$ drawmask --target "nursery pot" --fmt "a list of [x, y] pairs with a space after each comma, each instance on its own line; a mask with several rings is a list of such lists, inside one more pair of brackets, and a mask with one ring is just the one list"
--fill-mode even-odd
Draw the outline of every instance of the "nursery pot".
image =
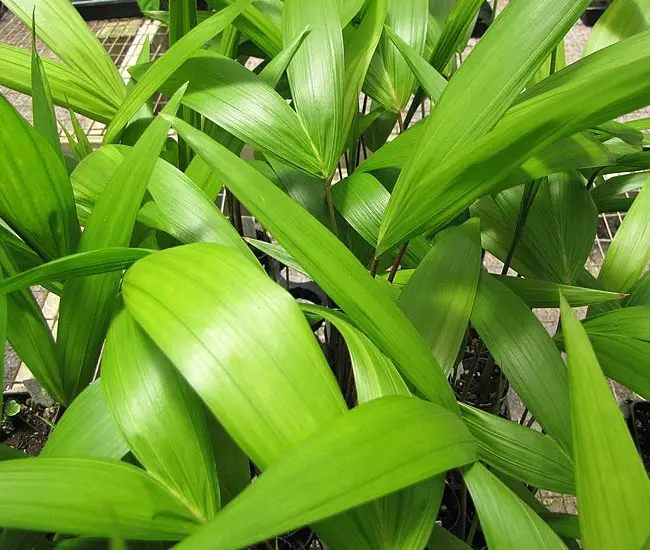
[[507, 396], [509, 385], [498, 366], [491, 362], [487, 354], [480, 357], [477, 364], [475, 358], [472, 354], [467, 354], [463, 359], [457, 370], [457, 374], [452, 382], [456, 396], [460, 400], [487, 412], [499, 415], [506, 419], [510, 418]]
[[650, 472], [650, 402], [644, 401], [635, 401], [629, 405], [627, 420], [628, 427], [638, 451], [647, 471]]
[[587, 26], [592, 27], [595, 25], [598, 20], [609, 6], [611, 2], [610, 0], [595, 0], [587, 8], [581, 17], [582, 22]]
[[494, 19], [494, 15], [491, 5], [485, 0], [481, 6], [479, 12], [475, 25], [472, 32], [472, 38], [478, 38], [482, 37], [492, 23]]

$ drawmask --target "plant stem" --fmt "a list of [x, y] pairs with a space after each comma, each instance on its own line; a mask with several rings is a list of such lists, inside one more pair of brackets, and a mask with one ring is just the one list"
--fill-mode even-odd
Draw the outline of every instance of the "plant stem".
[[471, 523], [469, 532], [466, 540], [466, 544], [471, 547], [473, 542], [474, 537], [478, 526], [478, 515], [475, 511], [474, 517], [472, 519], [472, 523]]
[[392, 283], [395, 277], [400, 264], [408, 246], [408, 241], [403, 243], [400, 248], [391, 269], [387, 279], [389, 283]]
[[338, 171], [340, 180], [343, 180], [343, 177], [341, 163], [340, 160], [337, 166]]
[[521, 425], [523, 425], [528, 413], [528, 408], [524, 406], [524, 410], [522, 414], [518, 423]]
[[461, 490], [460, 503], [461, 507], [458, 532], [459, 538], [463, 539], [465, 537], [466, 529], [467, 500], [467, 486], [463, 483]]
[[589, 177], [587, 184], [586, 189], [589, 190], [594, 186], [595, 181], [600, 174], [600, 169], [596, 169], [593, 174]]
[[331, 178], [329, 179], [323, 178], [325, 193], [326, 200], [328, 207], [330, 221], [330, 225], [332, 232], [336, 235], [338, 235], [336, 220], [336, 216], [333, 203], [331, 192]]
[[498, 0], [494, 0], [492, 11], [493, 13], [493, 19], [496, 18], [498, 5]]
[[370, 271], [370, 275], [374, 278], [376, 277], [377, 269], [378, 269], [379, 259], [378, 257], [374, 257], [372, 262]]
[[466, 402], [467, 397], [472, 380], [477, 371], [480, 357], [484, 350], [484, 344], [480, 343], [478, 347], [477, 353], [475, 354], [474, 358], [469, 374], [469, 378], [467, 379], [462, 391], [460, 400], [462, 402]]
[[404, 123], [401, 111], [398, 111], [397, 116], [398, 129], [400, 134], [402, 134], [404, 131]]
[[501, 275], [506, 275], [510, 267], [517, 246], [523, 233], [524, 225], [534, 198], [537, 187], [537, 181], [533, 181], [526, 184], [522, 197], [520, 209], [518, 217], [513, 235], [513, 239], [505, 260]]

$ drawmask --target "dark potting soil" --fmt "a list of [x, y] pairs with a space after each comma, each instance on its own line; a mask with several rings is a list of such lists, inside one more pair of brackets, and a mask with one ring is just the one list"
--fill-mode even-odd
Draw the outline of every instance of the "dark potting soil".
[[38, 455], [43, 447], [52, 428], [48, 422], [53, 423], [56, 415], [56, 406], [46, 407], [34, 402], [30, 396], [24, 396], [15, 396], [11, 398], [5, 398], [5, 403], [11, 399], [20, 405], [20, 412], [12, 416], [7, 416], [3, 410], [0, 434], [0, 442], [6, 445], [23, 451], [31, 455]]
[[646, 402], [638, 402], [633, 405], [632, 414], [627, 422], [629, 426], [643, 462], [647, 471], [650, 472], [650, 403]]
[[[482, 358], [479, 364], [479, 368], [472, 374], [471, 363], [472, 359], [462, 361], [465, 369], [454, 382], [454, 388], [457, 398], [460, 399], [465, 395], [465, 388], [468, 383], [469, 385], [464, 401], [487, 412], [494, 412], [494, 403], [496, 402], [499, 389], [501, 374], [501, 370], [496, 366], [494, 366], [488, 380], [484, 380], [483, 374], [486, 368], [486, 363]], [[508, 384], [504, 382], [502, 389], [501, 400], [503, 400], [508, 391]], [[502, 402], [499, 413], [503, 413], [504, 404]]]

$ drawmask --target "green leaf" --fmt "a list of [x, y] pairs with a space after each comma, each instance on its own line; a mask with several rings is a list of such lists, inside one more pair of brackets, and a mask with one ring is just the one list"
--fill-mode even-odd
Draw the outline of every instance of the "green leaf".
[[15, 400], [11, 399], [4, 403], [3, 411], [6, 416], [12, 417], [20, 413], [21, 407]]
[[[90, 381], [95, 370], [100, 350], [112, 313], [121, 273], [117, 272], [84, 278], [71, 278], [66, 283], [61, 301], [57, 344], [60, 350], [64, 386], [67, 400], [71, 401]], [[78, 251], [85, 252], [115, 246], [128, 246], [139, 208], [160, 151], [166, 139], [170, 125], [167, 120], [157, 116], [115, 172], [91, 213], [85, 228]], [[174, 114], [179, 105], [184, 89], [180, 88], [162, 112]]]
[[53, 458], [33, 458], [0, 462], [0, 471], [3, 499], [0, 505], [0, 524], [7, 529], [29, 529], [39, 531], [72, 533], [81, 535], [110, 537], [118, 524], [121, 533], [128, 538], [151, 540], [178, 540], [195, 530], [197, 521], [181, 503], [144, 471], [128, 464], [91, 459]]
[[569, 416], [569, 402], [567, 373], [559, 352], [547, 332], [527, 306], [508, 288], [486, 273], [482, 273], [471, 316], [471, 322], [515, 390], [540, 424], [566, 452], [571, 449], [571, 432], [566, 420]]
[[28, 125], [4, 97], [0, 97], [0, 176], [3, 183], [0, 192], [0, 215], [23, 240], [45, 260], [57, 258], [75, 251], [80, 233], [71, 186], [63, 163], [46, 139]]
[[366, 5], [363, 19], [355, 31], [351, 25], [344, 34], [345, 73], [344, 80], [344, 109], [343, 122], [344, 136], [348, 138], [354, 125], [354, 121], [359, 112], [359, 96], [374, 54], [380, 39], [388, 7], [389, 0], [370, 0]]
[[393, 396], [374, 400], [340, 416], [277, 462], [209, 523], [179, 545], [179, 550], [215, 548], [222, 550], [237, 549], [305, 524], [317, 521], [460, 465], [473, 461], [475, 457], [473, 441], [460, 419], [437, 405], [414, 398]]
[[[239, 254], [224, 246], [209, 244], [194, 244], [162, 251], [138, 262], [127, 273], [123, 282], [123, 295], [127, 309], [195, 389], [232, 437], [260, 468], [264, 469], [319, 426], [324, 420], [333, 418], [345, 410], [342, 396], [303, 315], [292, 297], [250, 264]], [[279, 342], [278, 325], [292, 333], [291, 341]], [[187, 279], [179, 267], [188, 263], [195, 266], [191, 279]], [[296, 415], [297, 422], [285, 422], [285, 414]], [[186, 361], [188, 352], [194, 356], [193, 362]], [[178, 284], [182, 285], [184, 293], [177, 293]], [[267, 387], [262, 394], [253, 389]], [[230, 340], [237, 345], [226, 345]]]
[[604, 183], [598, 185], [591, 190], [591, 194], [594, 200], [610, 198], [643, 188], [648, 180], [648, 174], [644, 172], [620, 175], [610, 178], [604, 181]]
[[[363, 239], [376, 249], [379, 229], [384, 213], [389, 201], [390, 194], [378, 180], [369, 174], [356, 172], [332, 186], [332, 197], [335, 208]], [[418, 265], [430, 250], [430, 245], [423, 237], [413, 240], [406, 252], [404, 264]]]
[[[150, 226], [168, 233], [184, 243], [203, 242], [214, 242], [232, 246], [256, 262], [253, 255], [237, 233], [215, 204], [187, 177], [179, 170], [159, 157], [156, 162], [147, 188], [154, 200], [140, 209], [138, 220]], [[131, 148], [124, 146], [104, 146], [82, 161], [76, 168], [71, 177], [78, 201], [93, 205], [105, 190], [121, 165], [131, 152]]]
[[427, 548], [435, 549], [439, 548], [447, 550], [470, 550], [471, 547], [442, 527], [436, 523], [434, 526], [433, 531], [428, 541]]
[[[439, 164], [433, 164], [428, 168], [422, 163], [416, 162], [419, 175], [411, 180], [419, 191], [408, 194], [408, 203], [390, 205], [392, 220], [386, 218], [382, 249], [389, 247], [416, 231], [425, 223], [439, 224], [454, 216], [478, 197], [506, 187], [502, 180], [516, 166], [536, 152], [561, 137], [572, 134], [638, 107], [647, 93], [627, 80], [632, 72], [638, 77], [645, 66], [639, 48], [650, 39], [650, 35], [643, 33], [569, 66], [522, 94], [522, 100], [491, 132], [463, 148]], [[462, 68], [451, 81], [435, 111], [444, 114], [445, 110], [440, 108], [445, 97], [453, 97], [449, 92], [451, 84], [461, 74]], [[406, 196], [403, 186], [398, 183], [392, 197]], [[421, 143], [435, 143], [437, 152], [439, 143], [429, 134]], [[468, 116], [458, 104], [452, 102], [453, 108]], [[433, 115], [426, 124], [437, 126]], [[491, 29], [492, 32], [504, 17], [500, 16]], [[412, 178], [403, 171], [401, 178]], [[463, 90], [475, 87], [468, 83]], [[598, 94], [588, 94], [597, 88]], [[479, 50], [475, 49], [469, 59]]]
[[125, 97], [125, 87], [121, 77], [111, 59], [97, 38], [72, 4], [65, 0], [7, 0], [5, 4], [25, 25], [31, 28], [33, 15], [38, 22], [38, 37], [69, 67], [80, 74], [84, 80], [95, 87], [97, 95], [108, 97], [118, 105]]
[[265, 253], [276, 260], [307, 277], [309, 276], [306, 272], [282, 246], [276, 243], [268, 243], [268, 242], [250, 238], [245, 238], [246, 242], [250, 244], [260, 251]]
[[[428, 536], [436, 516], [444, 487], [444, 481], [441, 475], [384, 497], [380, 500], [363, 507], [364, 515], [356, 514], [355, 521], [364, 523], [375, 539], [370, 544], [375, 546], [385, 544], [397, 548], [420, 548]], [[411, 396], [410, 391], [390, 360], [378, 350], [366, 336], [352, 325], [343, 314], [326, 308], [302, 304], [303, 312], [327, 319], [339, 330], [344, 338], [350, 354], [359, 404], [390, 395]], [[329, 536], [328, 541], [334, 544], [330, 533], [326, 529], [323, 533]]]
[[572, 460], [552, 439], [534, 430], [465, 404], [461, 404], [461, 411], [466, 424], [477, 442], [479, 458], [491, 466], [532, 486], [566, 494], [575, 494], [575, 489]]
[[521, 500], [504, 484], [480, 463], [477, 463], [463, 471], [463, 478], [468, 487], [478, 513], [483, 531], [489, 547], [495, 550], [519, 550], [523, 548], [534, 550], [566, 549], [558, 535], [529, 507]]
[[122, 309], [114, 318], [109, 329], [102, 361], [102, 386], [105, 398], [113, 417], [119, 426], [133, 453], [148, 472], [194, 511], [194, 515], [204, 520], [212, 518], [219, 506], [219, 488], [215, 463], [203, 404], [168, 360], [136, 323], [128, 311]]
[[[53, 101], [58, 105], [66, 107], [70, 105], [76, 112], [103, 123], [108, 123], [118, 107], [117, 103], [101, 94], [101, 91], [83, 79], [78, 72], [58, 62], [48, 59], [42, 59], [41, 63], [50, 85]], [[0, 84], [29, 95], [33, 94], [31, 74], [31, 51], [5, 44], [0, 44]]]
[[466, 336], [469, 320], [478, 286], [481, 269], [481, 252], [479, 226], [478, 220], [472, 219], [460, 227], [454, 227], [443, 233], [417, 268], [403, 289], [397, 304], [419, 331], [442, 368], [444, 373], [448, 375], [455, 365]]
[[647, 521], [647, 511], [650, 500], [650, 482], [635, 447], [617, 404], [612, 395], [584, 330], [564, 299], [562, 299], [561, 310], [562, 328], [567, 349], [569, 378], [572, 404], [571, 416], [574, 439], [574, 457], [577, 492], [580, 509], [580, 528], [584, 545], [588, 548], [617, 549], [639, 548], [646, 540], [650, 532], [650, 526]]
[[650, 186], [644, 186], [632, 204], [608, 249], [598, 278], [604, 289], [612, 291], [625, 292], [629, 290], [642, 273], [650, 259], [650, 227], [647, 223], [647, 212], [650, 207]]
[[109, 143], [115, 142], [126, 125], [143, 103], [149, 99], [158, 89], [194, 52], [200, 48], [209, 40], [224, 30], [241, 12], [252, 0], [239, 0], [234, 6], [224, 9], [203, 22], [176, 43], [161, 57], [154, 63], [150, 67], [143, 76], [139, 78], [137, 85], [132, 89], [115, 114], [105, 133], [104, 142]]
[[[309, 137], [315, 153], [318, 159], [320, 175], [326, 179], [331, 179], [341, 154], [341, 146], [345, 138], [343, 126], [343, 74], [344, 66], [342, 33], [335, 0], [322, 0], [308, 5], [300, 0], [285, 0], [283, 20], [283, 36], [286, 42], [292, 41], [308, 26], [311, 30], [300, 49], [294, 55], [288, 68], [288, 75], [294, 105], [299, 118]], [[315, 73], [319, 78], [312, 78]]]
[[589, 55], [621, 40], [648, 29], [650, 25], [650, 4], [643, 0], [615, 0], [608, 8], [593, 27], [583, 51], [583, 56]]
[[197, 24], [197, 6], [195, 0], [180, 0], [169, 3], [169, 43], [171, 47], [185, 35], [189, 33]]
[[115, 247], [89, 251], [62, 257], [0, 281], [0, 292], [6, 293], [22, 289], [49, 281], [61, 281], [73, 276], [85, 276], [121, 270], [128, 267], [137, 260], [151, 253], [151, 250], [132, 248]]
[[[383, 36], [368, 71], [365, 87], [369, 95], [379, 102], [387, 109], [395, 113], [400, 112], [406, 104], [415, 86], [415, 77], [409, 66], [388, 36]], [[428, 10], [428, 0], [410, 0], [406, 1], [389, 1], [385, 23], [409, 46], [420, 55], [424, 53], [427, 32]]]
[[209, 52], [202, 52], [187, 60], [159, 89], [164, 93], [170, 92], [185, 82], [191, 82], [183, 99], [183, 104], [198, 112], [228, 132], [265, 154], [272, 155], [298, 167], [318, 177], [322, 177], [321, 167], [312, 144], [295, 112], [278, 93], [259, 77], [235, 61]]
[[[597, 227], [597, 210], [580, 174], [557, 173], [536, 184], [537, 188], [512, 260], [513, 269], [525, 276], [571, 285], [582, 268], [592, 247]], [[524, 193], [524, 185], [502, 191], [496, 195], [484, 198], [470, 210], [481, 219], [482, 246], [504, 262], [513, 241]]]
[[633, 286], [630, 291], [630, 295], [624, 304], [628, 307], [637, 306], [650, 306], [650, 276], [646, 272]]
[[[263, 13], [255, 4], [249, 4], [243, 10], [241, 14], [234, 20], [234, 24], [241, 32], [247, 36], [268, 55], [272, 58], [279, 53], [283, 47], [282, 34], [276, 21], [267, 14]], [[237, 0], [208, 0], [208, 3], [216, 9], [221, 9], [228, 5], [235, 5]]]
[[27, 458], [27, 455], [23, 452], [3, 444], [0, 444], [0, 461], [18, 459], [23, 458]]
[[514, 292], [531, 308], [559, 308], [559, 292], [563, 294], [572, 307], [579, 307], [619, 300], [626, 296], [623, 294], [576, 286], [565, 285], [536, 279], [493, 275], [497, 279], [508, 287]]
[[[455, 410], [457, 406], [450, 387], [441, 370], [414, 327], [410, 324], [388, 295], [377, 292], [377, 284], [347, 248], [327, 229], [254, 169], [205, 135], [176, 119], [173, 124], [177, 130], [205, 160], [244, 205], [273, 235], [369, 338], [388, 356], [394, 361], [403, 374], [431, 399], [444, 404]], [[284, 216], [272, 215], [281, 210]]]
[[403, 57], [425, 92], [434, 102], [438, 101], [447, 84], [447, 80], [417, 52], [389, 27], [385, 26], [385, 32]]
[[[7, 326], [7, 339], [13, 348], [48, 394], [60, 403], [65, 405], [65, 400], [63, 396], [61, 372], [56, 354], [54, 339], [38, 304], [29, 290], [23, 290], [7, 295], [7, 318], [12, 320]], [[10, 277], [18, 273], [18, 268], [14, 260], [7, 252], [8, 247], [3, 241], [0, 245], [0, 264], [5, 275]]]
[[[76, 139], [75, 150], [75, 155], [78, 161], [80, 161], [88, 155], [92, 153], [92, 148], [85, 132], [72, 109], [68, 105], [68, 111]], [[62, 127], [72, 148], [71, 137], [64, 126]]]
[[275, 56], [262, 70], [259, 75], [262, 80], [271, 87], [275, 88], [298, 50], [310, 31], [310, 27], [305, 27], [302, 31], [297, 34], [294, 39]]
[[35, 11], [32, 16], [31, 69], [32, 107], [34, 128], [48, 141], [63, 162], [63, 159], [58, 134], [52, 96], [46, 74], [36, 46], [36, 34]]
[[378, 348], [341, 313], [327, 308], [305, 304], [301, 304], [303, 311], [318, 317], [327, 319], [340, 331], [347, 345], [353, 367], [358, 400], [360, 404], [382, 397], [390, 395], [398, 395], [411, 396], [410, 391], [393, 364]]
[[41, 453], [41, 457], [56, 458], [99, 458], [120, 460], [129, 451], [129, 447], [115, 421], [111, 415], [103, 393], [101, 380], [97, 380], [91, 384], [76, 398], [65, 412], [50, 435]]

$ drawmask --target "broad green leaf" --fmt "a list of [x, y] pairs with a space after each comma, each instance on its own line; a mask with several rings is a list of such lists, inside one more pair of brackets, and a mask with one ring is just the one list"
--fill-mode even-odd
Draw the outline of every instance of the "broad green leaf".
[[[121, 275], [117, 272], [82, 278], [70, 278], [65, 284], [60, 307], [58, 339], [66, 398], [70, 401], [88, 384], [95, 370], [102, 343], [110, 320]], [[85, 252], [115, 246], [128, 246], [139, 208], [160, 151], [166, 139], [170, 124], [165, 118], [157, 117], [149, 126], [113, 175], [95, 206], [86, 224], [78, 251]], [[180, 88], [162, 112], [173, 114], [178, 107], [185, 88]]]
[[[328, 181], [333, 174], [341, 154], [341, 146], [345, 138], [343, 124], [343, 94], [344, 56], [342, 32], [335, 0], [323, 0], [306, 4], [300, 0], [285, 0], [283, 20], [283, 37], [287, 43], [295, 39], [308, 26], [311, 30], [289, 64], [287, 72], [291, 89], [293, 102], [298, 116], [310, 139], [311, 144], [318, 160], [320, 175]], [[315, 73], [319, 78], [312, 78]]]
[[[39, 306], [29, 290], [23, 290], [7, 295], [7, 320], [11, 319], [7, 327], [7, 339], [13, 348], [48, 394], [62, 404], [66, 403], [63, 392], [61, 374], [53, 337]], [[10, 277], [18, 273], [18, 269], [13, 259], [7, 252], [7, 246], [3, 241], [0, 245], [0, 263], [4, 275]]]
[[[399, 242], [405, 236], [398, 226], [413, 225], [417, 215], [410, 209], [416, 205], [419, 210], [424, 202], [429, 203], [431, 182], [441, 163], [451, 155], [462, 144], [470, 143], [490, 131], [508, 108], [544, 59], [568, 31], [573, 23], [588, 4], [589, 0], [551, 0], [542, 4], [516, 0], [511, 2], [491, 26], [490, 31], [479, 42], [448, 84], [436, 107], [424, 123], [423, 137], [401, 174], [391, 198], [391, 202], [382, 226], [381, 241]], [[521, 40], [514, 47], [512, 41], [513, 29], [527, 28], [527, 32], [518, 34]], [[508, 51], [507, 57], [499, 54], [504, 51]]]
[[[241, 12], [252, 0], [239, 0], [236, 4], [217, 13], [199, 25], [176, 43], [160, 58], [152, 64], [121, 104], [106, 131], [104, 139], [105, 144], [115, 142], [126, 125], [144, 102], [148, 100], [169, 77], [197, 50], [203, 46], [206, 42], [225, 29]], [[173, 0], [179, 4], [182, 0]]]
[[[435, 44], [430, 58], [431, 64], [437, 71], [442, 72], [447, 66], [454, 53], [462, 49], [462, 45], [475, 23], [478, 12], [482, 4], [482, 0], [452, 0], [451, 5], [449, 1], [445, 7], [443, 2], [433, 2], [434, 16], [441, 20], [441, 15], [445, 15], [444, 25], [439, 38]], [[431, 18], [428, 25], [431, 26]]]
[[36, 33], [37, 35], [34, 13], [32, 18], [31, 67], [32, 109], [34, 127], [50, 144], [59, 157], [63, 162], [63, 155], [61, 151], [58, 134], [53, 102], [48, 80], [40, 57], [36, 47]]
[[193, 510], [195, 516], [208, 520], [214, 515], [219, 506], [219, 487], [204, 405], [164, 355], [140, 328], [128, 311], [122, 309], [114, 318], [109, 329], [102, 359], [102, 387], [106, 401], [131, 450], [148, 472]]
[[[369, 68], [365, 86], [369, 95], [378, 101], [386, 108], [395, 113], [400, 112], [406, 104], [415, 86], [416, 81], [411, 69], [388, 36], [382, 36], [377, 50]], [[389, 0], [385, 23], [391, 28], [393, 32], [421, 56], [424, 52], [427, 33], [428, 11], [428, 0]]]
[[[126, 306], [139, 323], [194, 388], [230, 435], [260, 469], [265, 470], [310, 435], [346, 410], [342, 395], [313, 335], [297, 304], [290, 295], [231, 249], [219, 245], [197, 244], [163, 251], [135, 264], [124, 278], [123, 291]], [[335, 533], [339, 520], [351, 526], [350, 536], [358, 538], [362, 535], [354, 524], [344, 518], [323, 526], [323, 531]], [[197, 266], [189, 282], [177, 267], [189, 262]], [[291, 330], [292, 340], [282, 342], [278, 335]], [[182, 278], [185, 291], [180, 297], [175, 289]], [[209, 324], [203, 323], [206, 315], [211, 319]], [[246, 320], [246, 328], [242, 330], [242, 320]], [[187, 362], [188, 352], [194, 358]]]
[[132, 248], [115, 247], [89, 251], [62, 257], [0, 281], [0, 292], [5, 293], [11, 292], [49, 281], [61, 281], [73, 276], [85, 276], [121, 270], [128, 267], [137, 260], [151, 253], [151, 250]]
[[515, 293], [486, 273], [482, 273], [470, 320], [500, 367], [524, 403], [547, 433], [566, 451], [572, 449], [570, 426], [566, 423], [570, 410], [566, 368], [557, 349], [547, 332], [532, 312]]
[[295, 38], [274, 57], [262, 70], [258, 76], [271, 87], [275, 88], [298, 50], [311, 29], [307, 26], [300, 32], [296, 34]]
[[[467, 430], [456, 416], [436, 405], [414, 398], [393, 396], [372, 401], [341, 415], [277, 462], [209, 523], [179, 545], [179, 550], [218, 548], [224, 550], [246, 547], [255, 542], [308, 523], [312, 523], [455, 467], [475, 460], [474, 444]], [[302, 483], [293, 483], [298, 478]]]
[[[409, 195], [411, 210], [395, 204], [391, 215], [399, 226], [393, 225], [390, 238], [383, 237], [382, 249], [391, 246], [427, 223], [437, 225], [454, 216], [478, 197], [509, 186], [501, 180], [516, 166], [545, 146], [560, 138], [580, 131], [639, 107], [648, 92], [641, 89], [640, 81], [628, 82], [631, 72], [638, 76], [646, 65], [641, 50], [650, 39], [650, 34], [642, 33], [571, 65], [527, 91], [522, 97], [522, 101], [501, 120], [490, 134], [478, 139], [430, 170], [422, 172], [423, 179], [417, 180], [417, 192]], [[393, 222], [385, 218], [385, 232]], [[395, 218], [397, 210], [406, 215]], [[500, 15], [495, 25], [505, 18]], [[443, 98], [448, 95], [449, 84]], [[440, 109], [441, 101], [435, 111]]]
[[567, 549], [562, 541], [542, 519], [504, 484], [479, 462], [463, 471], [463, 478], [469, 489], [473, 501], [476, 507], [485, 537], [490, 548], [496, 550], [519, 550], [523, 548], [535, 550]]
[[[456, 410], [456, 401], [442, 371], [416, 330], [399, 310], [387, 294], [378, 293], [376, 283], [349, 250], [327, 229], [252, 167], [203, 134], [176, 119], [173, 124], [177, 130], [207, 162], [242, 203], [273, 235], [369, 338], [388, 356], [392, 359], [404, 375], [410, 380], [429, 398]], [[277, 211], [283, 211], [283, 216], [273, 216]]]
[[[283, 47], [282, 36], [278, 23], [275, 19], [264, 13], [254, 4], [249, 4], [243, 10], [241, 14], [235, 19], [233, 23], [240, 31], [246, 35], [268, 55], [272, 58], [279, 53]], [[235, 5], [237, 0], [208, 0], [208, 3], [216, 9], [222, 9], [226, 6], [231, 5]]]
[[[255, 262], [254, 257], [232, 226], [216, 206], [192, 181], [176, 168], [162, 159], [157, 159], [147, 188], [154, 200], [140, 209], [138, 220], [173, 236], [183, 243], [204, 242], [214, 242], [231, 246], [246, 255]], [[104, 146], [82, 161], [76, 168], [71, 177], [76, 196], [78, 201], [93, 205], [105, 190], [121, 164], [130, 154], [131, 149], [124, 146]]]
[[354, 371], [358, 402], [361, 404], [387, 395], [403, 395], [408, 396], [412, 394], [391, 361], [360, 331], [341, 313], [324, 307], [302, 304], [301, 308], [306, 312], [318, 317], [324, 318], [331, 322], [341, 333], [346, 342]]
[[[608, 165], [613, 161], [613, 157], [604, 146], [586, 134], [576, 134], [571, 136], [560, 139], [546, 147], [524, 162], [514, 173], [513, 177], [520, 177], [524, 179], [538, 179], [553, 173], [574, 169], [603, 166]], [[370, 171], [388, 167], [402, 167], [410, 158], [415, 147], [423, 134], [424, 124], [418, 123], [392, 141], [387, 143], [368, 159], [361, 164], [359, 170]]]
[[[61, 63], [48, 59], [41, 59], [42, 64], [48, 79], [54, 101], [57, 105], [64, 106], [70, 105], [75, 111], [90, 118], [107, 124], [119, 106], [110, 99], [101, 95], [101, 91], [94, 87], [83, 79], [77, 72]], [[29, 51], [6, 44], [0, 44], [0, 84], [12, 89], [31, 95], [32, 91], [31, 80], [31, 56]]]
[[630, 290], [630, 294], [625, 303], [626, 307], [637, 306], [650, 306], [650, 276], [647, 271], [633, 286]]
[[647, 511], [650, 504], [650, 482], [617, 404], [610, 391], [585, 331], [566, 302], [562, 298], [561, 311], [562, 328], [566, 344], [572, 408], [571, 415], [574, 440], [574, 457], [577, 493], [580, 510], [580, 528], [583, 543], [586, 548], [611, 550], [618, 549], [640, 548], [650, 533], [650, 525], [647, 521]]
[[460, 227], [454, 227], [443, 233], [417, 268], [403, 289], [397, 303], [400, 308], [419, 331], [445, 374], [449, 374], [455, 365], [460, 351], [464, 343], [478, 285], [481, 268], [481, 251], [479, 225], [478, 220], [472, 219]]
[[624, 294], [603, 291], [597, 289], [566, 285], [536, 279], [494, 275], [492, 275], [515, 292], [530, 308], [559, 308], [559, 292], [563, 294], [572, 307], [586, 306], [624, 299]]
[[[363, 239], [376, 249], [379, 229], [381, 221], [390, 198], [390, 194], [375, 177], [369, 174], [355, 172], [332, 187], [332, 197], [335, 208]], [[430, 244], [423, 238], [414, 239], [410, 244], [404, 257], [404, 264], [411, 266], [417, 266], [430, 250]]]
[[[364, 522], [369, 530], [380, 533], [381, 540], [370, 541], [375, 545], [383, 544], [397, 548], [420, 548], [429, 535], [431, 526], [435, 520], [444, 487], [443, 477], [436, 477], [387, 496], [362, 508], [364, 515], [358, 514], [354, 519], [358, 522]], [[398, 395], [411, 396], [410, 391], [390, 360], [378, 350], [374, 344], [361, 332], [349, 322], [343, 314], [327, 308], [305, 304], [301, 306], [304, 312], [323, 317], [331, 322], [341, 333], [344, 338], [350, 354], [359, 404], [390, 395]], [[329, 531], [324, 531], [331, 544], [335, 545], [335, 541]]]
[[164, 93], [172, 92], [185, 82], [190, 83], [182, 103], [198, 112], [231, 134], [265, 154], [273, 155], [318, 177], [323, 176], [316, 152], [295, 112], [277, 92], [259, 77], [235, 61], [209, 52], [198, 53], [187, 61], [159, 88]]
[[350, 137], [351, 126], [354, 127], [355, 117], [359, 111], [359, 97], [367, 72], [380, 39], [388, 7], [389, 0], [370, 0], [367, 4], [362, 21], [356, 31], [349, 27], [344, 35], [345, 72], [344, 79], [344, 94], [343, 137]]
[[0, 97], [0, 178], [3, 182], [0, 191], [0, 216], [19, 236], [45, 260], [52, 259], [75, 252], [80, 232], [71, 186], [63, 163], [46, 139], [30, 126], [24, 120], [4, 97]]
[[455, 536], [441, 526], [436, 523], [428, 542], [427, 547], [434, 550], [438, 548], [448, 550], [470, 550], [471, 547], [466, 544], [460, 539]]
[[72, 533], [81, 535], [111, 537], [117, 524], [122, 535], [129, 538], [151, 540], [177, 540], [193, 532], [199, 519], [191, 515], [181, 502], [144, 471], [128, 464], [96, 459], [64, 458], [32, 458], [0, 462], [0, 473], [3, 498], [0, 504], [0, 524], [7, 529], [28, 529], [38, 531]]
[[[573, 283], [582, 268], [592, 247], [597, 227], [597, 210], [581, 176], [576, 173], [557, 173], [539, 182], [512, 260], [513, 269], [525, 276], [569, 285]], [[502, 191], [496, 195], [484, 198], [471, 209], [472, 214], [481, 219], [482, 243], [484, 248], [505, 262], [512, 244], [524, 194], [524, 185]]]
[[477, 442], [479, 458], [495, 468], [532, 486], [566, 494], [575, 494], [575, 489], [572, 460], [552, 439], [534, 430], [465, 404], [461, 404], [461, 411], [466, 424]]
[[610, 198], [637, 190], [643, 188], [648, 180], [648, 173], [640, 172], [642, 173], [634, 173], [617, 176], [608, 179], [603, 183], [591, 189], [591, 194], [594, 200], [601, 199]]
[[76, 398], [65, 412], [50, 435], [41, 453], [41, 457], [56, 458], [99, 458], [119, 460], [129, 451], [129, 447], [115, 421], [111, 415], [103, 393], [101, 380], [97, 380], [91, 384]]
[[179, 41], [182, 37], [190, 32], [197, 24], [197, 6], [195, 0], [177, 0], [169, 3], [169, 45], [172, 46]]
[[447, 80], [431, 65], [408, 44], [389, 27], [385, 27], [385, 32], [403, 57], [428, 97], [437, 102], [445, 88], [447, 84]]
[[345, 28], [350, 21], [356, 16], [359, 11], [364, 5], [364, 0], [336, 0], [335, 3], [337, 7], [341, 23], [341, 28]]
[[27, 458], [28, 455], [21, 451], [8, 446], [4, 444], [0, 444], [0, 461], [17, 459], [22, 458]]
[[80, 74], [86, 82], [90, 83], [99, 91], [98, 95], [105, 95], [118, 104], [125, 98], [125, 87], [121, 77], [111, 59], [97, 38], [72, 4], [65, 0], [7, 0], [4, 4], [27, 26], [31, 28], [33, 15], [38, 23], [38, 38], [44, 42], [66, 65]]
[[646, 0], [615, 0], [599, 19], [590, 34], [583, 51], [584, 57], [628, 37], [648, 29], [650, 25], [650, 3]]
[[650, 207], [650, 186], [644, 186], [630, 208], [609, 247], [598, 277], [604, 289], [612, 291], [625, 292], [629, 290], [642, 273], [650, 259], [650, 227], [647, 221], [647, 212]]
[[[334, 378], [298, 306], [291, 296], [230, 248], [212, 244], [195, 244], [166, 250], [139, 261], [126, 274], [123, 283], [123, 295], [127, 309], [195, 389], [232, 437], [260, 468], [265, 469], [297, 443], [318, 429], [321, 423], [338, 415], [344, 410], [343, 400]], [[195, 265], [191, 279], [187, 279], [180, 266]], [[290, 342], [282, 339], [277, 329], [281, 326], [284, 334], [288, 329], [292, 336]], [[178, 284], [185, 290], [181, 293], [177, 292]]]

